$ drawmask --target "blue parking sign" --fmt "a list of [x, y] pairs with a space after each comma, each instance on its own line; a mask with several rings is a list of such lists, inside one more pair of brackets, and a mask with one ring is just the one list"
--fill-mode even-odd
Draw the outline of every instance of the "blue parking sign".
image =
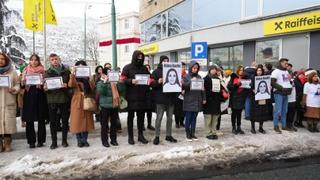
[[206, 60], [207, 58], [207, 49], [208, 47], [207, 42], [192, 42], [191, 51], [191, 55], [193, 60]]

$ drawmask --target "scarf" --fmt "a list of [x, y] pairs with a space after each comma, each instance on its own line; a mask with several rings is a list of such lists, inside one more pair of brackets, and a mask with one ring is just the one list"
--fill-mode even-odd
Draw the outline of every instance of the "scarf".
[[50, 69], [56, 73], [56, 74], [60, 75], [62, 71], [62, 65], [57, 66], [59, 67], [55, 67], [51, 65], [50, 64]]
[[120, 98], [116, 83], [112, 82], [109, 84], [111, 84], [111, 88], [112, 92], [113, 103], [112, 104], [114, 108], [119, 107], [120, 105]]
[[0, 74], [2, 74], [2, 75], [9, 71], [11, 68], [12, 66], [10, 61], [8, 64], [9, 65], [3, 66], [5, 67], [0, 67]]

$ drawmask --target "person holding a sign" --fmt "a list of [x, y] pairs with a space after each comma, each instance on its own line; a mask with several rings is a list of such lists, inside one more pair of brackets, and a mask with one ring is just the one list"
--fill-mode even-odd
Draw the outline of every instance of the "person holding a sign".
[[57, 132], [59, 124], [57, 116], [58, 109], [61, 114], [62, 122], [62, 147], [68, 147], [67, 138], [69, 123], [68, 121], [69, 117], [69, 100], [68, 87], [67, 83], [69, 82], [70, 72], [61, 62], [59, 56], [56, 54], [50, 54], [49, 58], [50, 66], [46, 72], [44, 78], [54, 78], [52, 84], [51, 82], [49, 86], [49, 83], [47, 79], [44, 85], [45, 92], [46, 90], [49, 111], [50, 127], [52, 143], [49, 149], [55, 149], [58, 147], [57, 142]]
[[289, 73], [287, 70], [288, 62], [289, 60], [285, 58], [280, 58], [278, 68], [273, 71], [271, 75], [271, 82], [272, 86], [274, 89], [274, 98], [275, 104], [273, 117], [274, 129], [277, 133], [282, 133], [279, 127], [279, 120], [281, 120], [282, 128], [282, 130], [292, 130], [288, 128], [286, 123], [288, 107], [288, 95], [291, 94], [292, 88], [291, 82], [291, 78]]
[[[255, 75], [252, 80], [253, 84], [251, 99], [251, 108], [250, 114], [251, 114], [250, 118], [251, 122], [251, 133], [256, 134], [255, 126], [255, 122], [259, 122], [259, 132], [263, 134], [267, 133], [264, 131], [263, 126], [264, 121], [266, 121], [272, 119], [272, 117], [269, 111], [269, 104], [271, 103], [270, 96], [269, 89], [270, 91], [270, 76], [263, 76], [264, 74], [264, 70], [262, 64], [260, 67], [260, 64], [256, 70]], [[269, 79], [269, 86], [266, 82], [267, 79]], [[269, 96], [266, 97], [264, 94], [269, 94]]]
[[218, 119], [221, 113], [221, 104], [225, 99], [222, 94], [223, 87], [222, 87], [220, 79], [218, 75], [218, 71], [221, 71], [219, 67], [215, 65], [209, 67], [208, 73], [206, 77], [204, 79], [204, 85], [206, 96], [206, 104], [204, 104], [203, 111], [205, 123], [205, 129], [206, 137], [211, 140], [218, 139], [216, 126], [217, 126]]
[[[89, 77], [76, 77], [76, 72], [72, 72], [69, 79], [68, 86], [73, 89], [73, 94], [71, 102], [70, 125], [70, 132], [76, 134], [77, 142], [79, 147], [89, 147], [88, 138], [88, 132], [94, 130], [93, 111], [84, 110], [84, 98], [89, 97], [94, 98], [94, 83], [93, 78]], [[87, 67], [86, 62], [82, 60], [75, 62], [75, 67]]]
[[132, 56], [132, 62], [124, 67], [121, 75], [121, 79], [125, 81], [126, 87], [126, 98], [128, 102], [128, 116], [127, 120], [128, 134], [128, 143], [132, 145], [135, 143], [133, 133], [133, 126], [134, 112], [137, 116], [138, 134], [139, 132], [138, 141], [144, 144], [148, 143], [143, 134], [145, 112], [146, 110], [145, 104], [147, 103], [147, 97], [146, 99], [147, 92], [149, 88], [149, 82], [150, 74], [148, 70], [144, 65], [144, 55], [140, 50], [135, 50]]
[[304, 115], [307, 119], [308, 125], [308, 130], [311, 132], [315, 132], [313, 133], [319, 132], [319, 128], [318, 130], [317, 125], [319, 123], [320, 117], [320, 81], [319, 77], [315, 71], [311, 72], [308, 76], [308, 82], [305, 84], [304, 89], [303, 97], [302, 106], [306, 106], [306, 111]]
[[166, 111], [166, 116], [167, 120], [166, 125], [166, 136], [165, 140], [174, 143], [178, 142], [177, 141], [176, 139], [172, 137], [172, 121], [174, 110], [174, 105], [176, 96], [177, 98], [177, 93], [175, 92], [165, 93], [163, 90], [163, 86], [164, 81], [163, 76], [163, 63], [168, 63], [170, 59], [166, 56], [161, 56], [160, 58], [160, 62], [158, 65], [157, 70], [153, 71], [152, 75], [155, 81], [152, 82], [151, 85], [153, 89], [154, 98], [156, 105], [156, 111], [157, 115], [156, 120], [156, 130], [155, 137], [154, 142], [153, 140], [154, 145], [158, 145], [160, 141], [159, 139], [161, 126], [161, 122], [165, 111]]
[[[29, 61], [29, 65], [25, 68], [22, 74], [22, 78], [21, 87], [25, 89], [23, 99], [23, 107], [22, 120], [26, 122], [26, 135], [28, 144], [30, 148], [35, 148], [35, 142], [37, 141], [37, 147], [42, 147], [46, 140], [46, 131], [45, 122], [48, 118], [48, 109], [47, 98], [43, 88], [43, 76], [45, 71], [44, 66], [41, 64], [39, 55], [34, 54], [30, 57]], [[34, 127], [34, 123], [38, 121], [38, 129], [37, 136]]]
[[189, 72], [187, 76], [183, 78], [183, 90], [185, 90], [183, 105], [183, 109], [185, 113], [186, 120], [185, 122], [185, 126], [187, 141], [196, 141], [199, 139], [195, 136], [196, 122], [198, 114], [202, 109], [203, 104], [206, 104], [206, 95], [205, 95], [203, 79], [201, 77], [198, 73], [200, 69], [200, 65], [195, 61], [191, 61], [189, 65]]
[[241, 65], [237, 67], [236, 72], [231, 75], [231, 78], [228, 84], [228, 88], [230, 93], [230, 106], [232, 110], [231, 118], [232, 122], [232, 133], [237, 134], [244, 134], [244, 131], [242, 131], [241, 126], [241, 115], [243, 110], [245, 106], [245, 101], [248, 90], [242, 86], [241, 80], [245, 79], [244, 71], [244, 67]]
[[11, 151], [11, 144], [12, 140], [11, 135], [17, 132], [16, 121], [16, 96], [20, 89], [19, 79], [16, 72], [15, 68], [12, 66], [11, 61], [7, 55], [3, 53], [0, 53], [0, 152], [7, 152]]

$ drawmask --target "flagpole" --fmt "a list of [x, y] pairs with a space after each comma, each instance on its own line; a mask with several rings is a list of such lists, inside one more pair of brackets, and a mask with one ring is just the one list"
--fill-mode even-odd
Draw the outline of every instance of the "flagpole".
[[33, 31], [33, 54], [35, 54], [35, 31]]
[[46, 68], [47, 64], [46, 59], [47, 55], [46, 48], [46, 0], [43, 0], [43, 14], [44, 12], [43, 16], [43, 20], [44, 34], [44, 58], [43, 56], [44, 61], [44, 65]]

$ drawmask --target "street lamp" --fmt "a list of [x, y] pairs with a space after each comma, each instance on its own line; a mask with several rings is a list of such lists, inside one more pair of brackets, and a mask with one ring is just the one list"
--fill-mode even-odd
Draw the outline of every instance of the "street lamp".
[[91, 8], [93, 6], [91, 5], [86, 3], [85, 5], [84, 14], [84, 61], [86, 61], [86, 56], [87, 46], [87, 42], [86, 38], [87, 40], [86, 34], [87, 36], [86, 30], [87, 30], [86, 26], [87, 22], [86, 23], [87, 19], [87, 10]]

